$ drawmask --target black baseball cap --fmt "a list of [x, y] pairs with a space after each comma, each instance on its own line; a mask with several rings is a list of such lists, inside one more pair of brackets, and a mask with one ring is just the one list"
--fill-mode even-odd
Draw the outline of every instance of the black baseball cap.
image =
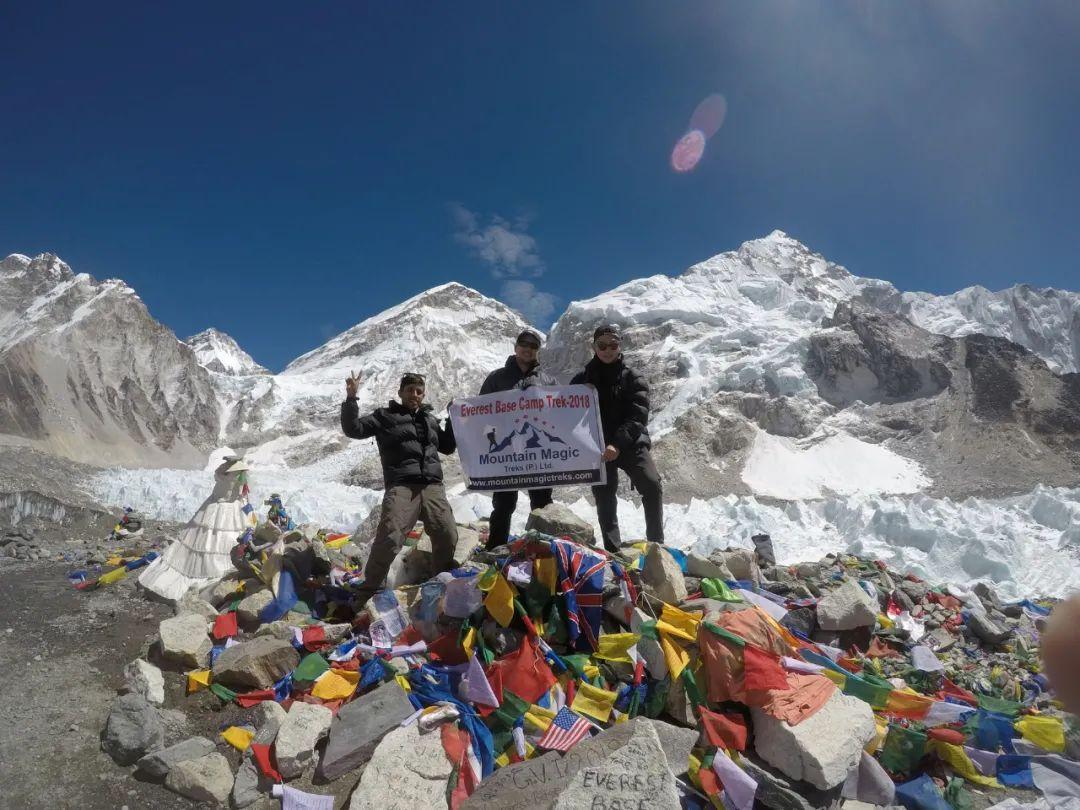
[[540, 336], [532, 330], [526, 329], [519, 334], [516, 339], [516, 344], [532, 344], [539, 349], [542, 344]]
[[597, 327], [593, 334], [593, 341], [597, 340], [604, 335], [608, 335], [621, 342], [621, 334], [619, 328], [614, 325], [607, 324]]
[[401, 378], [399, 389], [403, 389], [408, 385], [418, 385], [425, 386], [425, 381], [424, 376], [418, 373], [405, 373]]

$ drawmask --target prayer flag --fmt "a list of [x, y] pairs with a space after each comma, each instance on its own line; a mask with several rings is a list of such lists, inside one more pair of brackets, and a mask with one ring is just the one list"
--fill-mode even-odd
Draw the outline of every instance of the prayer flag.
[[733, 712], [717, 713], [702, 707], [700, 711], [701, 721], [706, 738], [710, 744], [721, 748], [742, 751], [746, 748], [748, 732], [746, 721], [742, 714]]
[[229, 726], [221, 735], [225, 742], [242, 752], [248, 749], [254, 736], [254, 732], [238, 726]]
[[357, 686], [345, 678], [335, 670], [329, 670], [317, 679], [311, 693], [315, 697], [325, 701], [348, 699], [354, 692]]
[[615, 701], [618, 694], [592, 685], [586, 681], [582, 681], [578, 688], [571, 707], [575, 712], [587, 715], [602, 723], [608, 722]]
[[628, 663], [635, 663], [630, 651], [641, 637], [635, 633], [609, 633], [600, 635], [598, 642], [598, 648], [593, 658]]
[[220, 614], [215, 617], [212, 634], [215, 639], [220, 640], [236, 636], [238, 632], [237, 617], [235, 612]]
[[[508, 627], [514, 615], [514, 591], [501, 573], [495, 573], [495, 579], [484, 600], [485, 607], [502, 627]], [[480, 584], [481, 590], [484, 590], [483, 584]]]

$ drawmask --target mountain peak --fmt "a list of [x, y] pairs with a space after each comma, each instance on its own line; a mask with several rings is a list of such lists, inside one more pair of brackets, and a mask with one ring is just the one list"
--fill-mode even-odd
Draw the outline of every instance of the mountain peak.
[[13, 253], [6, 257], [0, 264], [0, 269], [9, 277], [27, 276], [35, 281], [42, 279], [56, 281], [74, 276], [71, 268], [54, 254], [50, 253], [43, 253], [31, 258], [23, 254]]
[[211, 327], [183, 341], [193, 350], [200, 365], [214, 372], [233, 375], [269, 374], [268, 370], [255, 362], [237, 343], [231, 336], [215, 328]]

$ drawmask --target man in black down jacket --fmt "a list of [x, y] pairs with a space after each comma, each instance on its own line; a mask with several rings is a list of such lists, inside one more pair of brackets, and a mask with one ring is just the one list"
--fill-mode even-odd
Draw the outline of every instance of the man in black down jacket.
[[341, 423], [344, 434], [355, 439], [375, 437], [383, 467], [384, 493], [380, 519], [358, 594], [360, 605], [383, 587], [389, 568], [417, 519], [421, 519], [431, 540], [435, 573], [450, 570], [454, 565], [453, 557], [458, 537], [454, 517], [443, 487], [443, 475], [438, 453], [449, 454], [455, 450], [456, 442], [450, 425], [441, 426], [429, 405], [424, 405], [425, 384], [422, 375], [406, 374], [401, 379], [399, 394], [401, 402], [394, 401], [368, 415], [359, 416], [356, 396], [359, 378], [354, 375], [346, 379], [347, 398], [341, 405]]
[[604, 544], [607, 551], [617, 551], [621, 542], [617, 513], [618, 468], [629, 476], [633, 488], [641, 495], [646, 521], [646, 540], [663, 543], [662, 484], [649, 450], [651, 446], [647, 425], [649, 414], [649, 386], [644, 379], [625, 365], [620, 349], [621, 335], [616, 326], [605, 325], [596, 329], [593, 338], [594, 358], [571, 380], [571, 384], [590, 384], [596, 387], [604, 437], [606, 446], [602, 458], [607, 464], [605, 485], [592, 487]]
[[[541, 371], [537, 358], [541, 343], [540, 336], [530, 330], [523, 330], [516, 339], [514, 354], [508, 357], [504, 366], [490, 373], [480, 388], [480, 395], [515, 389], [524, 389], [534, 385], [548, 386], [557, 384], [555, 379]], [[495, 492], [492, 499], [493, 507], [489, 520], [489, 535], [486, 547], [491, 550], [507, 542], [512, 514], [516, 507], [518, 496], [517, 490]], [[552, 503], [552, 488], [528, 490], [531, 510], [540, 508]]]

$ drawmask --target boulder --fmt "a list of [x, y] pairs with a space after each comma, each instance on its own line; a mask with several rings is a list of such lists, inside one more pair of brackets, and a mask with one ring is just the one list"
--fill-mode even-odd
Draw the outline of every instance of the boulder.
[[[698, 728], [698, 721], [694, 714], [693, 705], [687, 694], [684, 681], [680, 678], [673, 678], [670, 684], [665, 707], [665, 712], [675, 723], [688, 728]], [[693, 673], [697, 665], [698, 657], [696, 647], [687, 648], [691, 659], [687, 665]]]
[[137, 760], [137, 768], [144, 775], [154, 779], [164, 779], [172, 768], [181, 762], [200, 758], [214, 751], [216, 746], [213, 741], [203, 737], [193, 737], [176, 744], [148, 754]]
[[[659, 680], [667, 676], [669, 672], [667, 661], [659, 641], [642, 634], [636, 645], [638, 652], [646, 662], [646, 668], [650, 676]], [[650, 620], [650, 616], [641, 609], [635, 607], [631, 615], [631, 631], [640, 634], [642, 625]]]
[[657, 719], [641, 718], [652, 724], [658, 736], [663, 751], [666, 757], [669, 770], [676, 776], [680, 776], [686, 773], [689, 767], [689, 758], [691, 751], [697, 744], [699, 736], [699, 731], [680, 727]]
[[382, 810], [388, 806], [421, 808], [444, 806], [448, 784], [453, 768], [443, 748], [440, 729], [436, 728], [422, 734], [417, 722], [408, 726], [395, 729], [386, 735], [375, 749], [351, 798], [348, 810]]
[[260, 614], [262, 610], [270, 605], [274, 598], [271, 590], [264, 588], [247, 595], [240, 601], [237, 607], [237, 620], [246, 625], [255, 625], [259, 623]]
[[842, 787], [842, 795], [845, 799], [861, 801], [874, 805], [892, 805], [895, 798], [895, 784], [880, 763], [871, 755], [864, 751], [860, 755], [859, 765], [851, 771]]
[[274, 701], [267, 700], [260, 703], [256, 706], [251, 720], [256, 730], [252, 742], [258, 744], [271, 745], [274, 741], [281, 726], [287, 715], [281, 705]]
[[477, 790], [462, 804], [462, 810], [520, 810], [523, 806], [533, 810], [576, 810], [580, 808], [676, 808], [680, 806], [674, 774], [669, 768], [655, 726], [644, 717], [617, 725], [579, 743], [564, 755], [553, 752], [499, 769], [478, 786]]
[[156, 711], [141, 694], [129, 693], [116, 698], [111, 709], [101, 740], [101, 748], [119, 764], [128, 765], [133, 763], [149, 751], [154, 751], [162, 746], [164, 741], [164, 732], [162, 724]]
[[684, 576], [679, 565], [670, 554], [665, 551], [660, 544], [649, 543], [642, 572], [642, 582], [660, 600], [676, 606], [688, 597]]
[[213, 681], [233, 689], [266, 689], [297, 667], [301, 658], [291, 643], [270, 637], [258, 637], [253, 640], [240, 643], [226, 649], [218, 656], [213, 665]]
[[288, 622], [280, 620], [260, 625], [255, 632], [255, 638], [268, 637], [274, 638], [291, 643], [294, 637], [292, 626]]
[[539, 509], [532, 510], [527, 520], [526, 531], [533, 530], [556, 537], [567, 537], [574, 542], [587, 547], [595, 545], [595, 535], [592, 525], [588, 522], [580, 518], [565, 504], [554, 502]]
[[330, 735], [318, 769], [320, 777], [327, 780], [333, 780], [365, 763], [370, 759], [379, 743], [389, 732], [398, 727], [402, 721], [415, 712], [406, 694], [396, 682], [388, 682], [344, 705], [338, 713], [330, 729]]
[[824, 792], [805, 782], [790, 779], [762, 762], [751, 754], [743, 753], [739, 764], [747, 774], [757, 782], [758, 788], [755, 797], [755, 807], [760, 805], [771, 810], [838, 810], [841, 806], [841, 785]]
[[828, 631], [841, 631], [864, 627], [873, 627], [879, 610], [877, 601], [872, 597], [854, 580], [849, 579], [840, 586], [822, 597], [817, 604], [817, 622], [822, 629]]
[[201, 598], [195, 593], [191, 592], [187, 592], [178, 600], [174, 607], [174, 615], [178, 616], [187, 613], [192, 613], [200, 615], [204, 617], [209, 621], [213, 619], [218, 613], [214, 606], [207, 601]]
[[709, 555], [714, 562], [725, 565], [730, 571], [734, 579], [751, 581], [755, 585], [760, 585], [762, 578], [760, 569], [755, 557], [755, 552], [749, 549], [737, 548], [724, 551], [716, 551]]
[[926, 597], [930, 590], [930, 585], [926, 582], [916, 582], [904, 579], [899, 582], [898, 587], [912, 599], [916, 603], [923, 601]]
[[240, 583], [239, 580], [231, 577], [227, 577], [208, 586], [202, 590], [200, 594], [201, 598], [213, 606], [218, 607], [227, 602], [231, 602], [237, 596], [237, 589]]
[[159, 632], [162, 654], [165, 659], [189, 668], [203, 668], [208, 664], [212, 643], [208, 634], [208, 621], [203, 615], [188, 613], [162, 621], [159, 626]]
[[712, 559], [690, 552], [687, 556], [686, 574], [697, 578], [716, 578], [726, 581], [736, 579], [726, 565]]
[[164, 704], [164, 679], [160, 669], [148, 661], [141, 659], [136, 659], [128, 664], [124, 669], [123, 674], [125, 681], [122, 691], [140, 694], [150, 703], [160, 706]]
[[231, 804], [237, 808], [245, 808], [260, 800], [261, 798], [270, 794], [274, 781], [262, 775], [252, 757], [243, 757], [234, 779], [231, 792]]
[[999, 626], [984, 614], [973, 612], [968, 614], [967, 625], [978, 639], [987, 645], [997, 645], [1002, 643], [1010, 637], [1010, 631]]
[[333, 717], [331, 710], [324, 706], [311, 704], [297, 701], [292, 704], [277, 733], [274, 745], [274, 750], [278, 771], [287, 779], [300, 776], [315, 757], [315, 746], [329, 731]]
[[458, 526], [457, 530], [458, 534], [458, 540], [454, 554], [454, 559], [460, 566], [469, 560], [473, 552], [482, 545], [479, 532], [474, 529], [462, 526]]
[[793, 727], [755, 707], [751, 709], [755, 734], [755, 749], [758, 755], [790, 778], [805, 781], [824, 791], [843, 783], [849, 774], [859, 763], [862, 749], [875, 733], [875, 720], [869, 704], [836, 690], [826, 703], [815, 713]]
[[215, 751], [197, 759], [187, 760], [177, 763], [169, 772], [165, 779], [165, 786], [171, 790], [194, 801], [209, 802], [223, 805], [227, 803], [234, 779], [228, 761], [222, 754]]

